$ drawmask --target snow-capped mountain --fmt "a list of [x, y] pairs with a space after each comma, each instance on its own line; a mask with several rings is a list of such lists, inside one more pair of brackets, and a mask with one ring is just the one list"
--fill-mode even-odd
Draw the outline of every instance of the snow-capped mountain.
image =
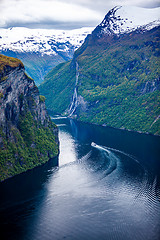
[[72, 55], [72, 51], [75, 51], [83, 42], [85, 38], [93, 29], [94, 28], [84, 28], [72, 30], [66, 30], [68, 31], [61, 30], [39, 29], [31, 29], [19, 27], [14, 27], [16, 28], [4, 29], [0, 29], [0, 51], [4, 51], [9, 50], [16, 52], [32, 52], [39, 53], [42, 55], [46, 54], [47, 55], [57, 55], [59, 51], [60, 52], [65, 52], [70, 58]]
[[30, 29], [26, 28], [16, 27], [17, 28], [4, 29], [0, 29], [0, 53], [12, 57], [16, 57], [20, 59], [24, 64], [28, 75], [34, 79], [37, 85], [38, 85], [44, 80], [44, 76], [54, 67], [60, 63], [61, 63], [72, 58], [75, 50], [82, 44], [85, 38], [94, 28], [84, 28], [73, 30], [69, 30], [65, 31], [61, 30], [39, 29]]
[[137, 30], [139, 30], [144, 31], [149, 30], [159, 25], [160, 23], [160, 8], [154, 8], [152, 9], [144, 8], [129, 6], [117, 6], [109, 11], [106, 15], [102, 22], [98, 25], [94, 31], [95, 34], [100, 37], [100, 36], [104, 34], [111, 35], [119, 35]]

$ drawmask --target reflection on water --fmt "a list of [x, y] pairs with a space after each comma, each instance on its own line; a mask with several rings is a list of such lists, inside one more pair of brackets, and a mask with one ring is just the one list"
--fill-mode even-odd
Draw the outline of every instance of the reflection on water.
[[0, 185], [0, 189], [3, 196], [0, 201], [0, 206], [2, 233], [6, 235], [4, 239], [13, 239], [36, 240], [40, 239], [51, 240], [65, 239], [74, 240], [88, 239], [131, 240], [152, 239], [158, 240], [160, 236], [160, 224], [159, 219], [160, 215], [159, 180], [160, 153], [159, 150], [160, 138], [106, 128], [79, 123], [70, 119], [62, 119], [58, 118], [53, 120], [59, 125], [60, 148], [59, 167], [53, 165], [52, 161], [42, 167], [8, 180]]
[[[76, 161], [76, 150], [74, 144], [74, 140], [72, 136], [68, 133], [62, 130], [62, 132], [61, 130], [59, 134], [60, 142], [60, 149], [59, 162], [59, 166], [61, 166], [68, 163]], [[63, 151], [63, 149], [66, 149], [66, 151]]]

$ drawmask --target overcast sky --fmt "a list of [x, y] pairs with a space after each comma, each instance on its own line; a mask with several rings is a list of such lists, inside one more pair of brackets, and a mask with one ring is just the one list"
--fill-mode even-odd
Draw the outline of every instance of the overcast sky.
[[105, 14], [113, 7], [119, 5], [129, 5], [145, 7], [151, 8], [156, 7], [160, 7], [160, 0], [0, 0], [0, 11], [1, 9], [0, 18], [0, 28], [5, 28], [19, 26], [27, 27], [32, 28], [42, 28], [65, 29], [72, 29], [87, 26], [91, 26], [93, 27], [100, 23], [104, 17]]

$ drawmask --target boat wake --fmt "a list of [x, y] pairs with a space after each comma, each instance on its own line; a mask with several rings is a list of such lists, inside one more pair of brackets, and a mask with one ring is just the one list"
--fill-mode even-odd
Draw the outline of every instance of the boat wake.
[[119, 163], [119, 159], [118, 156], [115, 155], [112, 151], [105, 147], [100, 145], [95, 144], [97, 143], [92, 142], [91, 145], [93, 147], [97, 149], [101, 152], [101, 159], [99, 167], [97, 169], [98, 173], [100, 171], [104, 172], [102, 174], [102, 178], [100, 179], [107, 177], [105, 176], [109, 175], [116, 170]]
[[137, 158], [133, 156], [120, 150], [119, 150], [112, 148], [104, 146], [98, 145], [96, 143], [92, 142], [91, 145], [93, 147], [98, 148], [96, 149], [103, 150], [109, 152], [110, 151], [117, 152], [126, 156], [134, 160], [139, 163], [140, 162], [136, 159]]
[[[117, 167], [118, 162], [120, 162], [120, 158], [114, 153], [119, 153], [129, 158], [127, 159], [133, 159], [131, 160], [135, 161], [130, 163], [132, 164], [135, 162], [137, 164], [137, 171], [140, 171], [141, 175], [141, 181], [139, 182], [137, 182], [139, 186], [139, 189], [137, 186], [138, 192], [135, 194], [133, 203], [134, 203], [141, 198], [145, 198], [148, 200], [145, 200], [153, 204], [155, 200], [155, 199], [159, 201], [160, 199], [159, 194], [156, 187], [157, 185], [157, 179], [155, 178], [151, 181], [152, 176], [149, 173], [147, 169], [143, 166], [142, 165], [139, 160], [135, 157], [134, 156], [124, 152], [123, 151], [108, 147], [99, 145], [93, 142], [91, 144], [92, 147], [105, 152], [105, 154], [106, 158], [110, 160], [110, 163], [105, 172], [106, 172], [106, 176], [107, 175], [114, 171]], [[122, 167], [124, 164], [124, 162], [122, 162]], [[146, 196], [149, 196], [149, 198], [146, 198]], [[157, 202], [154, 203], [157, 205]], [[130, 187], [131, 189], [131, 184]]]

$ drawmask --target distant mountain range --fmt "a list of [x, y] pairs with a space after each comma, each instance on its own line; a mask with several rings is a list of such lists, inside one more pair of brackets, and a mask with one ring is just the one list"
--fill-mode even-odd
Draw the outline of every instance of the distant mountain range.
[[88, 35], [81, 47], [76, 51], [72, 60], [68, 62], [60, 64], [47, 74], [45, 80], [40, 86], [40, 91], [46, 98], [46, 107], [57, 114], [61, 114], [87, 122], [124, 129], [160, 135], [160, 45], [160, 8], [146, 9], [128, 6], [124, 7], [115, 7], [108, 12], [102, 22], [93, 30], [92, 34]]
[[75, 50], [82, 45], [85, 38], [93, 29], [91, 28], [83, 28], [74, 30], [62, 31], [64, 30], [36, 29], [32, 29], [17, 27], [18, 28], [0, 29], [0, 53], [9, 56], [18, 58], [23, 61], [27, 72], [35, 81], [38, 86], [44, 79], [44, 76], [55, 66], [60, 63], [72, 58]]

